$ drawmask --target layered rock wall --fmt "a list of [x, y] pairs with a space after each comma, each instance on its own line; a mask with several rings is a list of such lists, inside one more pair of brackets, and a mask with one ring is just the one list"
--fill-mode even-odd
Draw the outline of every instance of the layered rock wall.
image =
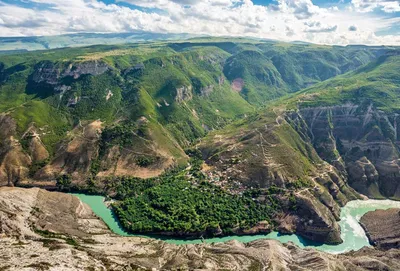
[[348, 177], [349, 184], [359, 192], [370, 197], [389, 197], [400, 198], [400, 180], [399, 139], [398, 114], [384, 112], [377, 109], [371, 104], [361, 106], [350, 104], [340, 106], [305, 108], [301, 109], [290, 117], [299, 123], [300, 118], [306, 125], [306, 135], [310, 140], [320, 157], [327, 162], [336, 167], [344, 176]]

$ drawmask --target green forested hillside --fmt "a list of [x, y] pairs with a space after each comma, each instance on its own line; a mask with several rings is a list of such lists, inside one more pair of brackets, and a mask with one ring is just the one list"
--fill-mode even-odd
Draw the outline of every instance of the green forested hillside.
[[[109, 124], [118, 121], [134, 121], [143, 116], [164, 126], [182, 146], [186, 146], [209, 130], [221, 127], [234, 118], [253, 111], [257, 107], [272, 99], [355, 68], [381, 55], [384, 48], [349, 48], [283, 44], [268, 42], [250, 42], [245, 40], [218, 42], [198, 40], [200, 42], [172, 43], [156, 43], [148, 45], [95, 46], [84, 48], [64, 49], [0, 56], [0, 67], [0, 108], [3, 112], [14, 111], [16, 107], [25, 107], [27, 102], [33, 100], [39, 103], [46, 103], [70, 120], [71, 129], [79, 121], [92, 121], [98, 119]], [[16, 119], [21, 130], [27, 129], [30, 122]], [[31, 115], [31, 122], [41, 123], [39, 119]]]
[[373, 103], [376, 107], [387, 112], [398, 112], [399, 108], [399, 78], [400, 58], [399, 51], [394, 51], [385, 55], [381, 56], [376, 60], [357, 70], [316, 85], [308, 89], [302, 91], [293, 97], [292, 101], [303, 107], [338, 105], [348, 102], [356, 104], [369, 104]]

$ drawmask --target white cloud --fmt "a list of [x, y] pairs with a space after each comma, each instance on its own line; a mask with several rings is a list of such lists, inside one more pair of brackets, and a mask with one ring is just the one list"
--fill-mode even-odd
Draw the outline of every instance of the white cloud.
[[307, 22], [304, 24], [308, 27], [305, 30], [305, 32], [314, 33], [333, 32], [337, 30], [337, 25], [330, 25], [322, 24], [321, 22], [317, 21], [310, 21], [312, 22]]
[[[323, 8], [317, 6], [310, 0], [276, 0], [275, 4], [267, 7], [253, 4], [252, 0], [122, 0], [146, 8], [156, 8], [156, 10], [137, 10], [116, 4], [106, 4], [98, 0], [68, 0], [68, 4], [63, 0], [25, 0], [39, 4], [47, 4], [47, 9], [30, 9], [4, 3], [0, 1], [0, 36], [41, 35], [52, 35], [64, 33], [85, 32], [127, 32], [138, 30], [167, 33], [187, 33], [232, 36], [247, 36], [282, 40], [287, 41], [298, 40], [326, 44], [400, 44], [399, 37], [391, 35], [377, 36], [375, 32], [386, 29], [400, 22], [400, 18], [396, 17], [390, 19], [371, 13], [359, 12], [363, 10], [372, 8], [365, 4], [373, 4], [377, 1], [359, 0], [353, 0], [351, 6], [353, 10], [339, 8], [335, 6]], [[394, 8], [386, 3], [394, 1], [379, 1], [379, 8]], [[351, 30], [356, 26], [357, 31]]]
[[389, 13], [396, 12], [400, 12], [400, 1], [396, 0], [352, 0], [351, 2], [357, 12], [371, 12], [375, 10], [375, 9], [379, 9], [385, 12]]
[[313, 4], [311, 0], [278, 0], [279, 4], [278, 6], [281, 11], [294, 14], [297, 19], [307, 19], [323, 11], [324, 10]]

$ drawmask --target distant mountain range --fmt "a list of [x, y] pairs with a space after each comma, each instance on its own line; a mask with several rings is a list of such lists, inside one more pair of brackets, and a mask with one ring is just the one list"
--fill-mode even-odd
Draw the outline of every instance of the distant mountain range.
[[137, 31], [136, 32], [103, 34], [99, 33], [87, 33], [71, 34], [51, 36], [41, 36], [19, 37], [0, 37], [0, 54], [4, 53], [4, 51], [27, 51], [38, 50], [53, 49], [67, 47], [87, 46], [99, 44], [118, 44], [138, 42], [144, 42], [162, 40], [179, 40], [191, 38], [198, 36], [199, 35], [187, 34], [153, 33], [149, 32]]

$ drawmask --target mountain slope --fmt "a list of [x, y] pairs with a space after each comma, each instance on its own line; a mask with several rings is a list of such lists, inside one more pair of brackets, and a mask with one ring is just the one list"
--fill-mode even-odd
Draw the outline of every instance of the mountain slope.
[[398, 175], [399, 168], [398, 163], [399, 156], [397, 118], [399, 110], [397, 101], [400, 82], [397, 72], [400, 66], [400, 58], [398, 52], [394, 52], [381, 57], [376, 61], [356, 71], [339, 78], [333, 79], [308, 90], [297, 98], [297, 105], [300, 109], [299, 113], [307, 124], [317, 150], [324, 159], [334, 165], [339, 169], [349, 174], [349, 182], [362, 193], [374, 197], [391, 197], [398, 198], [400, 191]]
[[[339, 207], [359, 195], [354, 190], [371, 197], [379, 198], [388, 197], [398, 199], [400, 183], [399, 176], [399, 147], [397, 120], [399, 113], [397, 102], [400, 84], [398, 72], [400, 63], [400, 58], [397, 51], [392, 51], [360, 69], [326, 81], [273, 103], [264, 111], [209, 134], [199, 146], [207, 163], [206, 173], [211, 176], [219, 176], [227, 189], [237, 190], [237, 184], [245, 190], [257, 187], [263, 190], [275, 185], [284, 191], [289, 191], [293, 187], [299, 188], [293, 195], [297, 203], [297, 209], [289, 210], [282, 216], [281, 225], [285, 225], [284, 230], [295, 231], [313, 240], [326, 240], [335, 239], [336, 223], [334, 219], [338, 219]], [[304, 223], [308, 219], [312, 220], [312, 224]]]
[[[178, 43], [153, 43], [140, 45], [96, 46], [80, 48], [71, 48], [19, 54], [4, 55], [0, 57], [0, 110], [16, 128], [3, 136], [3, 140], [15, 142], [12, 148], [2, 150], [2, 157], [13, 150], [32, 162], [24, 162], [25, 166], [10, 166], [11, 177], [3, 174], [1, 182], [14, 183], [29, 177], [43, 181], [52, 180], [64, 174], [71, 175], [76, 180], [84, 180], [90, 177], [129, 175], [139, 177], [155, 177], [168, 168], [186, 164], [187, 158], [183, 150], [210, 131], [224, 126], [234, 119], [253, 112], [257, 106], [310, 83], [322, 80], [358, 66], [379, 55], [388, 48], [341, 48], [283, 44], [245, 40], [227, 40], [210, 38]], [[286, 55], [294, 56], [291, 64], [299, 65], [311, 59], [311, 73], [304, 68], [288, 71], [286, 60], [277, 59]], [[295, 81], [288, 80], [289, 77], [297, 77]], [[34, 153], [37, 148], [43, 155]], [[142, 164], [143, 160], [149, 161], [146, 165]], [[336, 67], [333, 73], [329, 67]]]

